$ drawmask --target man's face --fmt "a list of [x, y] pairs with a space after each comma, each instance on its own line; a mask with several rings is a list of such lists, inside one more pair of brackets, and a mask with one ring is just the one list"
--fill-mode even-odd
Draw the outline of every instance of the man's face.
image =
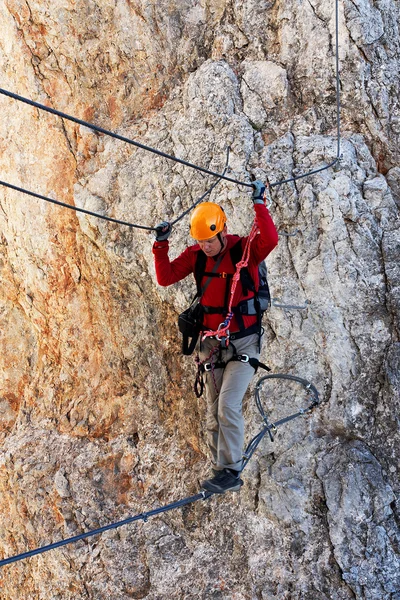
[[225, 248], [226, 244], [226, 234], [227, 236], [226, 225], [224, 229], [220, 234], [222, 242], [222, 246], [219, 238], [217, 235], [207, 240], [197, 240], [198, 243], [201, 249], [205, 253], [207, 257], [212, 257], [217, 255]]

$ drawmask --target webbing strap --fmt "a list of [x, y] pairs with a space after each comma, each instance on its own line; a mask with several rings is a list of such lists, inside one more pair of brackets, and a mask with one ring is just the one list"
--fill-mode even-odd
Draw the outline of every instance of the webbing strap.
[[201, 289], [201, 294], [199, 295], [199, 299], [203, 296], [206, 290], [210, 284], [213, 277], [215, 276], [219, 276], [221, 274], [216, 273], [217, 270], [223, 258], [223, 254], [221, 254], [218, 258], [213, 267], [211, 272], [207, 273], [208, 277], [207, 281]]
[[211, 362], [206, 362], [200, 365], [201, 372], [207, 372], [213, 369], [225, 368], [230, 362], [238, 362], [247, 363], [257, 372], [258, 368], [261, 368], [267, 371], [272, 371], [269, 367], [254, 357], [250, 357], [246, 354], [235, 354], [234, 356], [226, 361], [219, 360], [213, 363]]
[[[197, 341], [200, 333], [201, 323], [200, 323], [197, 328], [193, 330], [193, 334], [191, 337], [188, 333], [183, 333], [182, 346], [182, 353], [185, 355], [191, 355], [196, 347]], [[200, 302], [201, 298], [208, 287], [212, 279], [212, 275], [215, 273], [223, 258], [223, 255], [221, 255], [216, 262], [206, 282], [197, 297], [196, 296], [192, 302], [193, 308]], [[189, 338], [191, 339], [189, 343]]]
[[242, 260], [237, 263], [236, 267], [236, 271], [233, 277], [232, 283], [230, 291], [230, 296], [227, 315], [224, 321], [220, 325], [216, 331], [208, 331], [203, 334], [202, 341], [203, 341], [208, 337], [216, 337], [219, 341], [223, 338], [229, 339], [229, 326], [234, 314], [232, 311], [233, 301], [237, 285], [240, 278], [240, 272], [243, 267], [247, 267], [249, 261], [251, 244], [258, 231], [257, 219], [255, 218], [243, 252]]

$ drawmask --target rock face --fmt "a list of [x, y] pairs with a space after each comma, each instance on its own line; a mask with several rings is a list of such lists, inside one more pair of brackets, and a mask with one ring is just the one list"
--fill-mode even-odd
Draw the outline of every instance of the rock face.
[[[271, 212], [280, 232], [280, 244], [268, 260], [270, 286], [277, 303], [304, 305], [304, 310], [271, 308], [264, 318], [265, 333], [262, 358], [276, 372], [302, 376], [315, 384], [324, 403], [313, 414], [280, 427], [272, 443], [265, 437], [244, 473], [245, 485], [239, 495], [216, 497], [0, 569], [2, 599], [101, 599], [350, 600], [395, 600], [400, 598], [399, 517], [400, 302], [399, 5], [391, 0], [344, 2], [339, 7], [342, 121], [341, 165], [273, 189]], [[0, 442], [0, 557], [8, 557], [195, 494], [209, 469], [204, 433], [204, 403], [193, 395], [193, 359], [181, 357], [176, 320], [193, 295], [194, 283], [186, 281], [164, 290], [156, 285], [151, 251], [152, 233], [99, 220], [2, 188], [0, 199]], [[336, 158], [335, 27], [334, 2], [258, 2], [254, 0], [157, 2], [143, 1], [6, 0], [1, 5], [0, 63], [3, 87], [212, 170], [222, 171], [229, 143], [231, 174], [236, 179], [267, 178], [274, 182], [329, 164]], [[214, 182], [213, 178], [0, 95], [1, 179], [88, 210], [146, 226], [179, 216]], [[226, 209], [230, 230], [245, 235], [253, 222], [248, 189], [223, 181], [210, 195]], [[264, 383], [261, 396], [272, 421], [305, 407], [306, 397], [297, 383]], [[190, 242], [187, 217], [175, 225], [170, 247], [174, 257]], [[249, 439], [261, 429], [262, 421], [250, 393], [244, 407]]]

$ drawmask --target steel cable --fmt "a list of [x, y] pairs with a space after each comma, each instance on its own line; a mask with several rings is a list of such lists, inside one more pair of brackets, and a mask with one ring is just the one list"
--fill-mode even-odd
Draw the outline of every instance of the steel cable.
[[96, 125], [55, 109], [29, 99], [4, 89], [0, 88], [0, 93], [13, 99], [32, 106], [40, 110], [47, 112], [85, 127], [97, 132], [119, 140], [144, 150], [155, 154], [183, 165], [215, 177], [224, 179], [233, 183], [251, 188], [251, 183], [244, 182], [210, 170], [199, 166], [154, 148], [108, 130]]
[[117, 522], [112, 523], [96, 529], [44, 546], [0, 561], [0, 567], [29, 558], [42, 553], [62, 547], [68, 544], [75, 543], [79, 541], [131, 523], [137, 521], [142, 520], [146, 523], [150, 516], [154, 516], [186, 505], [211, 496], [213, 493], [204, 491], [198, 494], [150, 511], [133, 516]]
[[[152, 231], [156, 231], [156, 227], [151, 227], [120, 220], [104, 215], [65, 203], [42, 195], [0, 180], [0, 185], [45, 201], [53, 204], [95, 217], [103, 220], [121, 225], [124, 225], [129, 227]], [[221, 181], [222, 177], [216, 180], [205, 193], [199, 198], [183, 213], [171, 223], [171, 227], [180, 220], [208, 195], [213, 191], [217, 184]], [[226, 164], [223, 173], [225, 173], [228, 167], [230, 149], [228, 146]]]
[[[242, 471], [244, 470], [262, 439], [268, 433], [271, 442], [274, 442], [273, 434], [279, 426], [288, 422], [300, 416], [303, 416], [311, 412], [314, 408], [320, 404], [319, 395], [318, 391], [312, 383], [300, 377], [284, 374], [269, 374], [259, 379], [256, 385], [254, 393], [256, 405], [265, 424], [263, 428], [249, 443], [244, 453]], [[271, 423], [269, 423], [260, 399], [260, 391], [263, 383], [267, 380], [278, 379], [293, 381], [301, 384], [311, 397], [311, 402], [306, 408]]]
[[[217, 182], [192, 206], [174, 220], [172, 224], [176, 223], [182, 218], [215, 187], [217, 183], [223, 179], [252, 189], [252, 184], [225, 175], [226, 169], [221, 173], [214, 172], [169, 154], [93, 124], [24, 97], [7, 90], [0, 88], [0, 94], [8, 97], [88, 128], [105, 135], [109, 136], [188, 167], [218, 178]], [[340, 146], [341, 142], [340, 119], [341, 104], [340, 99], [339, 43], [339, 31], [338, 0], [335, 0], [335, 50], [336, 94], [337, 140], [336, 158], [328, 164], [304, 173], [268, 184], [271, 189], [318, 173], [334, 166], [340, 161]], [[66, 204], [14, 185], [4, 181], [0, 181], [1, 185], [22, 193], [74, 210], [112, 222], [136, 228], [155, 231], [155, 227], [134, 224], [116, 219], [111, 218]]]
[[[244, 470], [259, 444], [265, 435], [269, 433], [272, 442], [273, 439], [271, 431], [275, 431], [277, 427], [300, 416], [302, 416], [312, 411], [315, 407], [319, 405], [319, 397], [318, 392], [314, 385], [306, 380], [295, 376], [280, 374], [271, 374], [263, 377], [257, 382], [255, 390], [256, 404], [265, 424], [263, 428], [249, 443], [244, 454], [243, 465], [241, 472]], [[306, 390], [312, 394], [312, 402], [305, 409], [269, 424], [264, 410], [262, 406], [259, 393], [262, 383], [269, 379], [279, 379], [295, 381], [301, 384]], [[105, 532], [140, 520], [147, 522], [149, 517], [158, 515], [213, 496], [214, 492], [209, 492], [204, 490], [197, 494], [149, 511], [85, 532], [69, 538], [63, 539], [53, 543], [4, 559], [0, 561], [0, 567], [32, 557], [64, 546]]]

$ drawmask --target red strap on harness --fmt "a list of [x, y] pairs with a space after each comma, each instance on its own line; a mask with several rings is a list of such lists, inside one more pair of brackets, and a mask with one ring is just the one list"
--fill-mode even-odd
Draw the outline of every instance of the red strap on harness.
[[236, 289], [240, 276], [240, 272], [243, 267], [247, 267], [249, 260], [251, 243], [257, 233], [258, 229], [257, 220], [255, 218], [242, 255], [242, 260], [237, 263], [235, 274], [233, 276], [227, 315], [223, 323], [221, 323], [216, 331], [208, 331], [203, 334], [202, 341], [203, 341], [208, 337], [216, 337], [217, 340], [222, 341], [222, 339], [226, 340], [227, 345], [229, 342], [229, 326], [233, 317], [232, 306]]

